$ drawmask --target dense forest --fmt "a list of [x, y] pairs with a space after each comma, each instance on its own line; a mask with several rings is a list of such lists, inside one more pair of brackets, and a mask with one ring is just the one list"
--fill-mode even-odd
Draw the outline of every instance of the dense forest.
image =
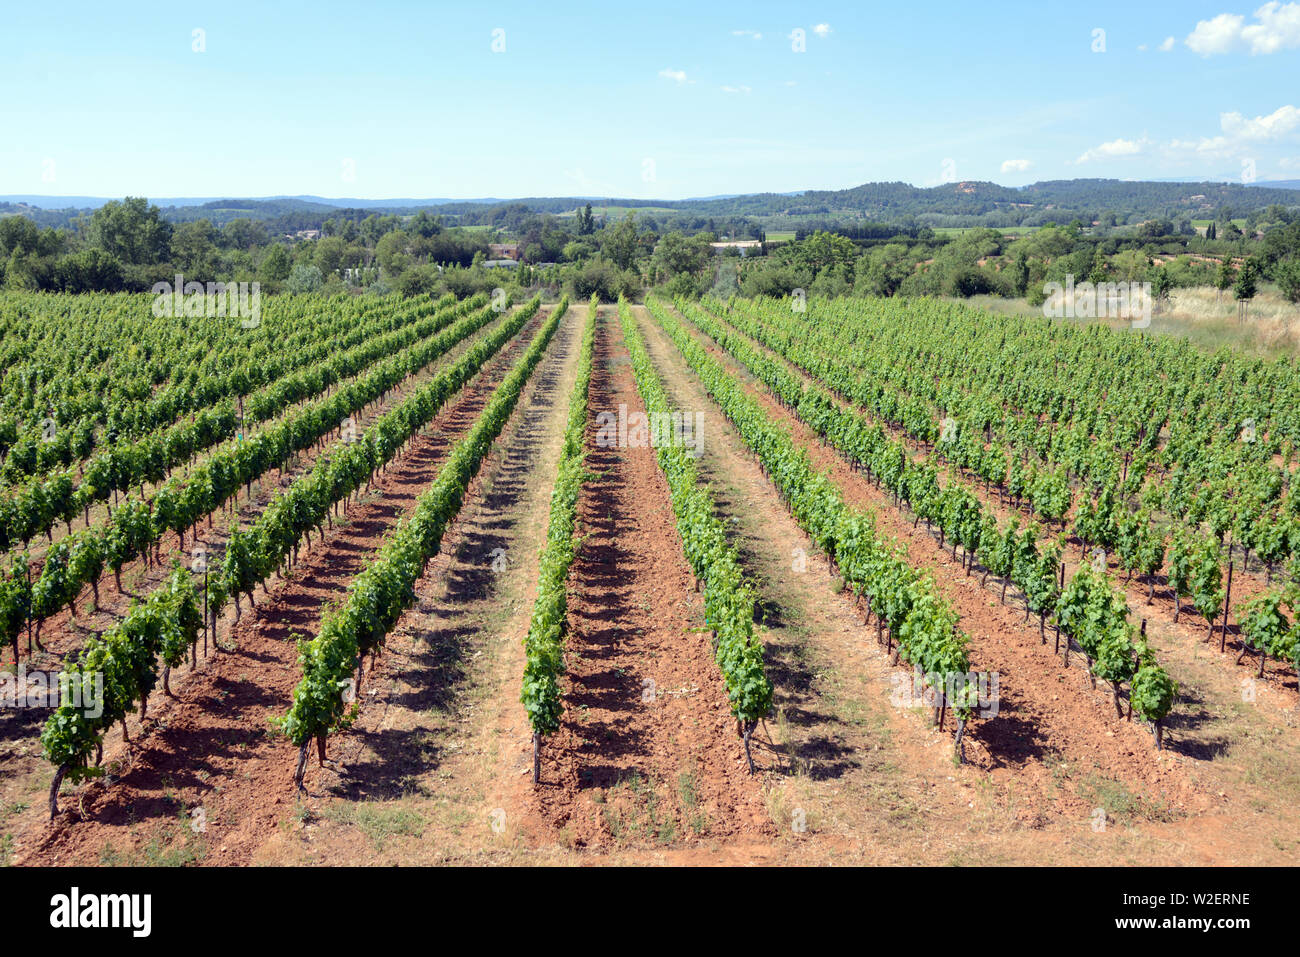
[[[979, 183], [955, 197], [951, 186], [922, 191], [899, 184], [874, 184], [845, 192], [779, 198], [809, 212], [778, 240], [749, 213], [777, 200], [770, 196], [696, 201], [697, 213], [619, 211], [547, 199], [555, 212], [535, 209], [528, 201], [409, 210], [334, 207], [301, 200], [219, 201], [164, 209], [140, 197], [110, 202], [55, 225], [25, 214], [0, 216], [0, 286], [14, 289], [60, 291], [146, 291], [181, 274], [189, 281], [260, 282], [267, 291], [362, 290], [377, 294], [468, 294], [502, 285], [526, 290], [546, 286], [576, 296], [639, 297], [648, 286], [683, 295], [785, 295], [796, 289], [826, 295], [1001, 296], [1040, 302], [1045, 284], [1072, 276], [1080, 281], [1151, 282], [1158, 297], [1174, 287], [1211, 286], [1242, 293], [1271, 282], [1292, 302], [1300, 300], [1300, 191], [1205, 184], [1189, 195], [1189, 184], [1070, 181], [1014, 190]], [[911, 214], [923, 208], [942, 208], [950, 219], [1001, 208], [1007, 197], [1066, 200], [1079, 215], [1050, 218], [1037, 225], [952, 229], [923, 222]], [[835, 203], [887, 206], [897, 219], [837, 219]], [[491, 243], [511, 243], [510, 263], [492, 262]], [[741, 250], [730, 240], [769, 240]], [[1137, 221], [1137, 209], [1164, 211]]]
[[898, 236], [888, 240], [858, 241], [823, 231], [773, 249], [769, 255], [738, 268], [734, 290], [743, 295], [787, 295], [799, 288], [812, 295], [941, 296], [964, 298], [983, 294], [1025, 299], [1040, 306], [1046, 296], [1045, 285], [1052, 282], [1149, 283], [1157, 300], [1175, 288], [1212, 286], [1241, 300], [1251, 300], [1263, 283], [1272, 282], [1289, 301], [1300, 304], [1300, 211], [1277, 206], [1243, 229], [1230, 220], [1212, 221], [1203, 231], [1177, 232], [1168, 221], [1148, 224], [1134, 235], [1118, 236], [1075, 224], [1052, 224], [1017, 237], [991, 229], [974, 229], [950, 238]]

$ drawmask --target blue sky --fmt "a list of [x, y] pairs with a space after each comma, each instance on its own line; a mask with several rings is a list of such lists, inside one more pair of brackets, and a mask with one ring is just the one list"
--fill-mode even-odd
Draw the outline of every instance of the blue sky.
[[847, 187], [868, 181], [901, 180], [924, 186], [968, 178], [1010, 184], [1074, 177], [1242, 179], [1300, 179], [1300, 2], [1020, 3], [927, 2], [785, 3], [353, 3], [98, 3], [9, 4], [3, 19], [0, 194], [195, 196], [301, 194], [374, 198], [564, 195], [679, 198], [725, 193]]

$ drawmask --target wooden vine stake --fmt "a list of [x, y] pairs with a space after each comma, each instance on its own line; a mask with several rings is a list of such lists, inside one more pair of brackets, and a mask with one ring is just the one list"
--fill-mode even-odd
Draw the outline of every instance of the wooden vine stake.
[[1220, 650], [1222, 654], [1226, 649], [1226, 632], [1228, 625], [1229, 612], [1231, 600], [1234, 566], [1234, 562], [1230, 561], [1229, 565], [1225, 601], [1221, 631], [1221, 643]]

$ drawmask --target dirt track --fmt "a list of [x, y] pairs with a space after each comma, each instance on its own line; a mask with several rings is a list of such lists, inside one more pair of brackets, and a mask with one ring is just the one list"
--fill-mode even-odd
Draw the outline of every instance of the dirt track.
[[726, 835], [770, 832], [758, 779], [748, 773], [727, 702], [725, 687], [711, 651], [701, 595], [695, 593], [670, 504], [667, 484], [649, 447], [602, 447], [596, 441], [596, 415], [644, 412], [616, 316], [609, 315], [598, 332], [589, 405], [588, 467], [593, 473], [579, 501], [578, 533], [586, 538], [571, 571], [563, 726], [545, 745], [537, 803], [544, 818], [578, 847], [617, 843], [669, 843]]

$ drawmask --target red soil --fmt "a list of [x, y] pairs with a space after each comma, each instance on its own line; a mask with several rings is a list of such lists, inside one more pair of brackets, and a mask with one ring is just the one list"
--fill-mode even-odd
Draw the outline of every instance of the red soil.
[[696, 340], [727, 368], [808, 453], [815, 469], [828, 472], [848, 503], [876, 511], [879, 531], [903, 543], [912, 566], [931, 569], [940, 592], [961, 615], [961, 629], [970, 636], [971, 669], [998, 673], [1000, 698], [997, 716], [975, 720], [966, 732], [966, 758], [997, 776], [1016, 772], [1020, 780], [1050, 786], [1050, 765], [1066, 764], [1090, 768], [1152, 799], [1180, 804], [1197, 798], [1177, 764], [1178, 739], [1166, 741], [1172, 753], [1156, 754], [1150, 733], [1137, 724], [1119, 720], [1103, 682], [1095, 691], [1082, 667], [1061, 668], [1061, 660], [1053, 655], [1050, 628], [1047, 647], [1042, 646], [1037, 621], [1025, 622], [1022, 609], [998, 603], [996, 594], [980, 586], [979, 576], [967, 574], [923, 527], [914, 530], [911, 519], [894, 507], [888, 494], [876, 488], [808, 427], [780, 405], [766, 389], [711, 340], [686, 323]]
[[[94, 864], [103, 859], [107, 849], [140, 847], [172, 826], [191, 826], [194, 809], [202, 808], [207, 864], [245, 864], [292, 807], [296, 796], [292, 778], [297, 752], [270, 724], [288, 710], [299, 675], [295, 634], [315, 634], [324, 601], [341, 601], [352, 578], [365, 566], [388, 531], [413, 508], [417, 496], [433, 480], [455, 441], [471, 427], [493, 390], [526, 347], [543, 320], [540, 312], [436, 417], [374, 482], [373, 488], [348, 507], [345, 521], [300, 554], [300, 561], [287, 578], [274, 581], [253, 612], [245, 614], [225, 642], [237, 648], [217, 655], [186, 681], [173, 705], [152, 711], [142, 730], [135, 731], [127, 754], [115, 762], [112, 746], [106, 746], [108, 779], [85, 786], [79, 798], [63, 797], [61, 814], [30, 847], [19, 849], [20, 862], [32, 864]], [[318, 773], [312, 761], [307, 778], [309, 791]]]
[[[1258, 676], [1258, 657], [1251, 652], [1236, 672], [1231, 671], [1242, 648], [1239, 624], [1231, 620], [1250, 599], [1267, 590], [1266, 577], [1255, 562], [1250, 571], [1243, 570], [1238, 559], [1233, 575], [1226, 643], [1222, 639], [1223, 615], [1216, 618], [1212, 641], [1209, 636], [1209, 624], [1190, 607], [1190, 600], [1183, 598], [1177, 623], [1174, 619], [1175, 596], [1167, 584], [1156, 584], [1153, 601], [1148, 581], [1135, 578], [1130, 581], [1113, 554], [1107, 556], [1109, 569], [1116, 584], [1125, 590], [1131, 608], [1136, 616], [1159, 623], [1157, 650], [1176, 646], [1186, 653], [1203, 642], [1217, 649], [1222, 642], [1227, 648], [1222, 654], [1224, 671], [1235, 680]], [[715, 315], [715, 319], [756, 349], [783, 363], [788, 370], [806, 383], [816, 382], [840, 408], [848, 409], [872, 424], [879, 424], [890, 437], [906, 444], [916, 462], [926, 462], [932, 459], [932, 452], [900, 429], [876, 418], [859, 406], [834, 392], [760, 342]], [[1010, 500], [986, 490], [980, 480], [965, 472], [962, 486], [979, 498], [1004, 525], [1013, 515], [1020, 517], [1022, 526], [1037, 519], [1027, 506], [1015, 507]], [[1300, 691], [1300, 681], [1290, 663], [1266, 657], [1261, 684], [1277, 692]], [[1070, 535], [1069, 541], [1077, 551], [1068, 551], [1064, 557], [1067, 581], [1085, 559], [1079, 539]], [[940, 485], [946, 485], [948, 480], [942, 462], [936, 462], [940, 467]]]
[[588, 468], [596, 475], [585, 486], [579, 502], [579, 532], [586, 540], [571, 570], [564, 707], [561, 729], [545, 741], [535, 809], [548, 829], [565, 831], [574, 846], [600, 847], [618, 843], [665, 843], [709, 837], [771, 834], [775, 830], [765, 810], [759, 777], [749, 775], [704, 621], [702, 596], [695, 592], [671, 508], [668, 489], [651, 448], [596, 447], [594, 416], [626, 404], [629, 414], [643, 410], [617, 320], [608, 316], [597, 336], [590, 401]]

